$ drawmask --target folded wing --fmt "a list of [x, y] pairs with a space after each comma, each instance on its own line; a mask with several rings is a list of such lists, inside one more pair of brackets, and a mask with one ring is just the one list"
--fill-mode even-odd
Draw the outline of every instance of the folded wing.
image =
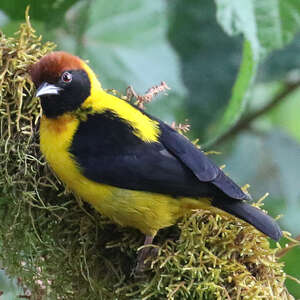
[[160, 122], [161, 135], [157, 143], [145, 143], [133, 134], [133, 129], [128, 123], [107, 111], [106, 112], [89, 116], [88, 120], [81, 123], [74, 137], [70, 151], [86, 177], [94, 181], [127, 189], [140, 190], [180, 196], [195, 197], [214, 197], [224, 193], [235, 199], [246, 199], [247, 197], [236, 184], [208, 159], [206, 155], [184, 137], [165, 124]]

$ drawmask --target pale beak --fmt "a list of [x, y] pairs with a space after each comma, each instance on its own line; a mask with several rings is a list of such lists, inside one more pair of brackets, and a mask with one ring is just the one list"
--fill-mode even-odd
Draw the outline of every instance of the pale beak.
[[60, 91], [63, 89], [52, 84], [50, 84], [46, 82], [45, 82], [41, 84], [37, 90], [35, 96], [38, 97], [46, 95], [58, 95]]

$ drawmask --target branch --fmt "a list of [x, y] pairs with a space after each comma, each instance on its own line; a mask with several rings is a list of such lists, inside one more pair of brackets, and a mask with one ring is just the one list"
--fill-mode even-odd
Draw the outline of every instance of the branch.
[[252, 122], [263, 115], [271, 110], [280, 103], [289, 95], [300, 86], [300, 81], [296, 81], [298, 82], [291, 83], [287, 83], [283, 89], [282, 91], [275, 95], [271, 101], [268, 104], [261, 108], [251, 113], [247, 116], [241, 119], [228, 131], [223, 135], [218, 138], [211, 146], [214, 147], [221, 144], [221, 143], [237, 134], [241, 131], [247, 129]]

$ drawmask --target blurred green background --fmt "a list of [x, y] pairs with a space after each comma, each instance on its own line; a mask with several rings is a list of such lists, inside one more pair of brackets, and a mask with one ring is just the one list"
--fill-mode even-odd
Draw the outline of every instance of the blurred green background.
[[[146, 107], [148, 111], [168, 122], [185, 122], [186, 118], [192, 126], [189, 136], [200, 140], [203, 149], [221, 151], [221, 155], [212, 157], [219, 165], [226, 163], [226, 172], [241, 185], [251, 184], [250, 192], [256, 200], [267, 192], [271, 194], [265, 201], [265, 208], [274, 216], [281, 214], [280, 225], [295, 237], [300, 234], [300, 88], [300, 0], [267, 0], [263, 1], [247, 0], [187, 0], [109, 0], [46, 0], [40, 1], [0, 0], [0, 29], [8, 36], [14, 35], [23, 19], [26, 6], [30, 4], [31, 23], [44, 40], [54, 41], [60, 49], [76, 54], [89, 61], [105, 88], [114, 88], [124, 93], [127, 86], [132, 85], [138, 93], [143, 94], [148, 89], [164, 80], [171, 88], [167, 96], [161, 96]], [[285, 272], [300, 279], [300, 248], [296, 247], [284, 256]], [[16, 282], [7, 278], [0, 270], [0, 291], [4, 292], [0, 299], [16, 299], [20, 292], [16, 287]], [[300, 298], [300, 286], [288, 279], [287, 286], [295, 298]]]

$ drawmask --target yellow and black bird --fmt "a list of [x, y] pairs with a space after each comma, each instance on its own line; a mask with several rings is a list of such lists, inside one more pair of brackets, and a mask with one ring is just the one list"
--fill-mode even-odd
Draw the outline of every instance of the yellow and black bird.
[[[274, 240], [278, 240], [282, 235], [280, 228], [273, 219], [258, 209], [247, 203], [248, 197], [237, 184], [228, 177], [201, 151], [182, 135], [163, 122], [127, 102], [105, 92], [96, 76], [89, 66], [79, 58], [65, 52], [54, 52], [45, 56], [30, 68], [30, 75], [37, 88], [36, 96], [40, 97], [43, 113], [40, 126], [40, 148], [52, 168], [63, 182], [86, 201], [90, 203], [101, 213], [121, 225], [135, 227], [146, 235], [145, 244], [151, 243], [158, 230], [173, 224], [189, 210], [214, 206], [248, 222]], [[141, 251], [140, 258], [144, 260], [145, 254]]]

